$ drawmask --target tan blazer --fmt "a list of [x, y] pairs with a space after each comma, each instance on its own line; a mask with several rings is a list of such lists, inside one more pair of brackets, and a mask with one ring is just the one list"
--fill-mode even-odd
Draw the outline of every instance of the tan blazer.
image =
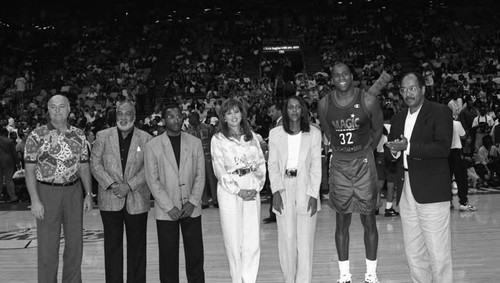
[[[150, 193], [145, 179], [144, 160], [144, 148], [146, 143], [151, 139], [151, 135], [137, 128], [134, 128], [133, 134], [128, 154], [125, 172], [123, 175], [118, 136], [118, 131], [117, 126], [98, 132], [92, 149], [90, 162], [91, 168], [91, 172], [99, 184], [98, 203], [100, 210], [109, 211], [120, 211], [126, 203], [127, 213], [134, 214], [144, 213], [150, 210]], [[118, 198], [109, 187], [113, 182], [126, 182], [130, 187], [132, 191], [128, 194], [126, 198]]]
[[201, 140], [189, 134], [181, 132], [180, 158], [179, 167], [177, 164], [171, 143], [166, 133], [160, 135], [154, 138], [146, 144], [145, 151], [145, 163], [146, 179], [149, 187], [155, 199], [155, 217], [159, 220], [171, 220], [167, 212], [176, 207], [180, 210], [184, 204], [188, 201], [196, 206], [191, 216], [193, 218], [201, 215], [201, 199], [205, 184], [205, 168], [204, 155]]
[[269, 136], [269, 154], [268, 167], [272, 193], [279, 191], [282, 195], [286, 193], [295, 193], [296, 198], [297, 212], [303, 214], [307, 213], [309, 197], [310, 195], [318, 200], [318, 212], [321, 208], [319, 194], [322, 174], [321, 161], [321, 131], [314, 126], [310, 126], [310, 131], [302, 134], [297, 173], [297, 188], [293, 191], [288, 191], [292, 188], [285, 188], [283, 182], [285, 177], [286, 165], [288, 158], [288, 143], [287, 134], [281, 125], [271, 130]]

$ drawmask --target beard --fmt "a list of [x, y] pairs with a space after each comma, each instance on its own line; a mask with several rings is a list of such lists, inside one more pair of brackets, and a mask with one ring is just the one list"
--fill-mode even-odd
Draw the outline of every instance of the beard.
[[128, 131], [132, 129], [134, 125], [134, 121], [117, 121], [117, 126], [120, 131]]

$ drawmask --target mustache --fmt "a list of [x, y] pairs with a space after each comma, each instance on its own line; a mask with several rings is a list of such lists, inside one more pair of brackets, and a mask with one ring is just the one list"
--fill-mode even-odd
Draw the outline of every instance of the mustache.
[[117, 126], [130, 126], [132, 125], [133, 127], [134, 123], [133, 121], [118, 121], [117, 124]]

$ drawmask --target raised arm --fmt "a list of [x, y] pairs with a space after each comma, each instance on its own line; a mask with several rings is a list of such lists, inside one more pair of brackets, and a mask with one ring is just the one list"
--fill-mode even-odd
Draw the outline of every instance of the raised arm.
[[370, 116], [371, 128], [372, 144], [372, 148], [375, 150], [382, 136], [383, 132], [383, 113], [381, 109], [379, 101], [377, 97], [368, 93], [364, 95], [365, 104], [368, 112]]
[[385, 71], [383, 71], [379, 77], [370, 88], [369, 88], [367, 92], [372, 95], [377, 96], [379, 95], [381, 90], [386, 87], [388, 83], [392, 80], [392, 76]]

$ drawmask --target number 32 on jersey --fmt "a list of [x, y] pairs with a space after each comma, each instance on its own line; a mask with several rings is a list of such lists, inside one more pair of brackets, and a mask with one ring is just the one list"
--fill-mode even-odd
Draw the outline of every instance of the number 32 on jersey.
[[352, 134], [351, 132], [347, 132], [345, 133], [341, 133], [339, 134], [340, 140], [340, 144], [343, 145], [350, 145], [354, 143], [352, 140]]

